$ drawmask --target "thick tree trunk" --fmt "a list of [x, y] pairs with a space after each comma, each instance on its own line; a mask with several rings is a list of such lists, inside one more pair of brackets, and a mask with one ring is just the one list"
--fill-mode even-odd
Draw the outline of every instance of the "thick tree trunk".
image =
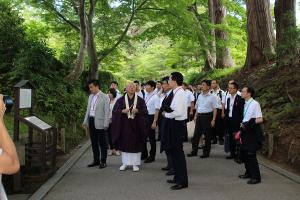
[[297, 44], [295, 41], [297, 40], [297, 36], [295, 32], [296, 28], [296, 16], [295, 12], [296, 4], [296, 0], [276, 0], [275, 3], [275, 8], [276, 34], [276, 46], [278, 62], [279, 60], [285, 62], [286, 62], [294, 57], [298, 55], [297, 50]]
[[[213, 26], [210, 31], [210, 36], [211, 38], [209, 44], [211, 45], [209, 46], [210, 52], [206, 52], [206, 58], [204, 70], [207, 71], [214, 69], [216, 65], [216, 44], [215, 33], [215, 29]], [[208, 0], [208, 6], [209, 20], [212, 25], [216, 24], [215, 23], [216, 17], [215, 19], [214, 0]]]
[[273, 30], [270, 9], [270, 2], [267, 0], [246, 0], [247, 8], [247, 24], [248, 40], [247, 55], [245, 65], [245, 67], [257, 66], [263, 64], [268, 63], [268, 61], [274, 57], [275, 53], [275, 48], [274, 50], [275, 42], [274, 32]]
[[84, 69], [84, 60], [86, 55], [87, 39], [87, 29], [86, 25], [85, 6], [85, 0], [80, 0], [79, 2], [79, 6], [78, 13], [80, 20], [80, 46], [74, 68], [69, 74], [67, 77], [68, 81], [72, 83], [73, 82], [77, 80], [78, 80]]
[[89, 75], [88, 79], [90, 80], [94, 79], [98, 79], [98, 68], [99, 62], [97, 56], [97, 52], [96, 45], [94, 39], [93, 21], [94, 15], [94, 11], [96, 3], [96, 0], [90, 0], [90, 6], [89, 13], [87, 19], [87, 36], [88, 40], [87, 49], [89, 60]]
[[[234, 62], [231, 55], [230, 48], [229, 49], [226, 45], [227, 38], [228, 40], [226, 31], [219, 28], [216, 28], [215, 32], [216, 38], [217, 48], [216, 46], [217, 56], [216, 67], [219, 68], [223, 68], [230, 67], [234, 66]], [[227, 11], [226, 7], [222, 4], [221, 0], [214, 0], [215, 18], [215, 24], [220, 25], [226, 25], [227, 27], [226, 19]]]

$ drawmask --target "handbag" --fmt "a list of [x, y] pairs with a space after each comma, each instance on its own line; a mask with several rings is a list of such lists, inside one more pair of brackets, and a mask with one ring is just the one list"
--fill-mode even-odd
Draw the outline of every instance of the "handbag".
[[187, 123], [188, 138], [190, 139], [194, 136], [195, 126], [195, 122], [193, 121], [191, 121]]

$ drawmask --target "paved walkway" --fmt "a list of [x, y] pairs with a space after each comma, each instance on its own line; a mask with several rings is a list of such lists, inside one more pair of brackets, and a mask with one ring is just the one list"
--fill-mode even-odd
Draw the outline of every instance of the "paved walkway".
[[[143, 164], [140, 172], [135, 173], [130, 170], [123, 172], [119, 172], [120, 161], [120, 157], [108, 157], [108, 168], [103, 169], [93, 168], [87, 168], [86, 165], [91, 161], [92, 155], [90, 148], [63, 178], [48, 194], [45, 198], [47, 200], [128, 200], [180, 200], [184, 199], [193, 200], [292, 200], [300, 200], [300, 184], [294, 182], [266, 168], [261, 167], [262, 175], [262, 183], [257, 185], [247, 185], [245, 181], [236, 177], [244, 172], [243, 165], [239, 165], [230, 160], [226, 160], [221, 147], [217, 145], [213, 147], [211, 157], [204, 160], [197, 157], [187, 159], [189, 178], [189, 188], [178, 191], [172, 191], [169, 189], [170, 185], [166, 182], [167, 178], [160, 169], [165, 165], [165, 156], [159, 154], [155, 163], [149, 164]], [[186, 143], [186, 152], [190, 152], [190, 145]]]

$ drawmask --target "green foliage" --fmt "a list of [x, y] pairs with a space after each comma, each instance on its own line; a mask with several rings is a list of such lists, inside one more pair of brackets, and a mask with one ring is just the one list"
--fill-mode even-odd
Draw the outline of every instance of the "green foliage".
[[7, 81], [6, 73], [7, 73], [13, 70], [15, 66], [14, 63], [14, 59], [16, 55], [23, 48], [24, 38], [24, 32], [22, 23], [23, 21], [19, 16], [18, 11], [13, 11], [9, 3], [5, 1], [0, 1], [0, 59], [0, 88], [2, 93], [11, 93], [11, 87], [8, 86], [6, 81]]
[[204, 79], [211, 79], [222, 80], [222, 79], [230, 76], [235, 73], [241, 69], [241, 67], [233, 67], [231, 68], [221, 69], [217, 69], [207, 72], [203, 72], [196, 74], [195, 74], [191, 77], [189, 81], [192, 83], [199, 83]]

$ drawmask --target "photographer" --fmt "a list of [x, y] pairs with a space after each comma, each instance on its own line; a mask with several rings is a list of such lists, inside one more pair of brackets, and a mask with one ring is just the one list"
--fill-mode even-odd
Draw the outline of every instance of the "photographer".
[[4, 124], [3, 118], [6, 108], [6, 107], [3, 101], [3, 95], [0, 95], [0, 199], [3, 200], [7, 200], [6, 196], [1, 180], [1, 174], [12, 174], [16, 173], [19, 169], [19, 162], [15, 146], [8, 133], [6, 128]]

